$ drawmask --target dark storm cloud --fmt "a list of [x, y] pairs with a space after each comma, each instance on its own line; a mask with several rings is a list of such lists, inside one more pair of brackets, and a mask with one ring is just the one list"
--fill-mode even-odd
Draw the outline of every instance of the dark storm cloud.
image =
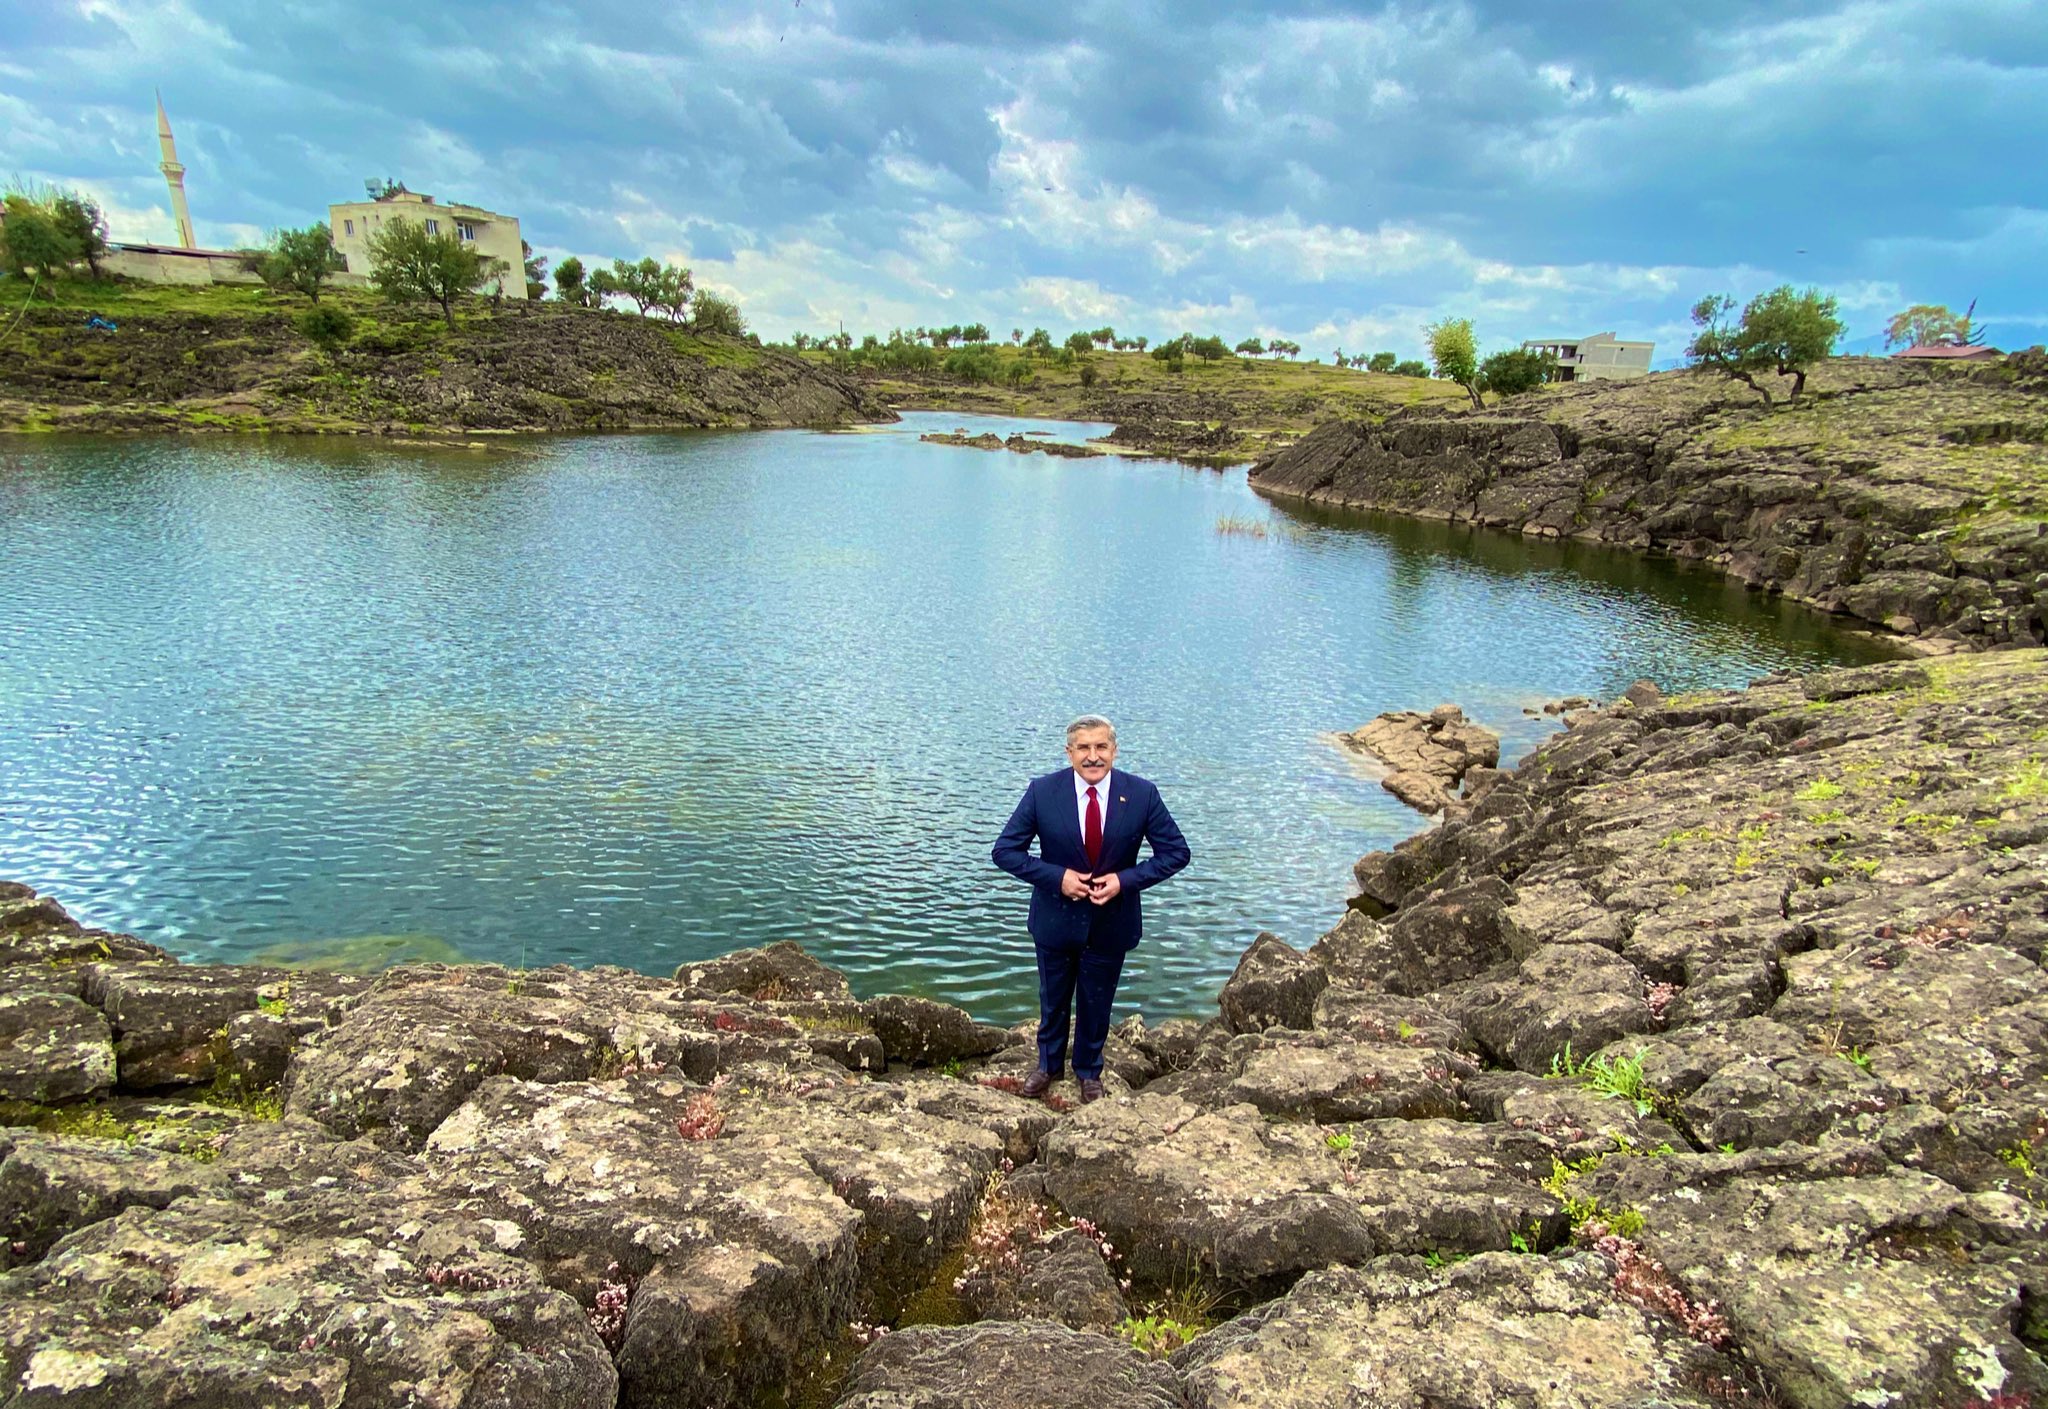
[[2022, 0], [1732, 0], [1718, 5], [1304, 4], [1259, 13], [1241, 4], [727, 0], [656, 9], [619, 2], [429, 6], [392, 0], [81, 0], [0, 12], [0, 168], [88, 185], [132, 238], [168, 235], [148, 95], [165, 88], [203, 237], [225, 244], [312, 219], [375, 175], [513, 212], [544, 252], [688, 258], [704, 281], [738, 292], [762, 330], [960, 318], [1066, 326], [1115, 320], [1158, 334], [1207, 319], [1220, 330], [1413, 348], [1425, 317], [1468, 311], [1494, 343], [1527, 331], [1611, 329], [1673, 341], [1698, 293], [1813, 280], [1838, 289], [1859, 333], [1905, 300], [1980, 301], [2023, 336], [2043, 334], [2039, 241], [2048, 201], [2032, 136], [2048, 126], [2048, 7]]

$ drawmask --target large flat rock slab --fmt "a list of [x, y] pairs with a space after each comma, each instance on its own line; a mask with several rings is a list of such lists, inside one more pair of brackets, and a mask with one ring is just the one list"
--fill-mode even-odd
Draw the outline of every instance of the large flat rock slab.
[[1042, 1321], [995, 1321], [960, 1327], [914, 1327], [886, 1336], [866, 1351], [856, 1365], [833, 1409], [1073, 1409], [1183, 1409], [1179, 1377], [1165, 1363], [1149, 1360], [1121, 1342]]
[[1741, 1367], [1670, 1320], [1633, 1304], [1615, 1291], [1612, 1265], [1597, 1255], [1582, 1253], [1559, 1259], [1492, 1253], [1434, 1270], [1416, 1258], [1385, 1258], [1363, 1267], [1311, 1272], [1287, 1294], [1197, 1338], [1172, 1356], [1193, 1409], [1349, 1409], [1358, 1405], [1513, 1405], [1536, 1409], [1639, 1409], [1650, 1404], [1692, 1407], [1743, 1401]]

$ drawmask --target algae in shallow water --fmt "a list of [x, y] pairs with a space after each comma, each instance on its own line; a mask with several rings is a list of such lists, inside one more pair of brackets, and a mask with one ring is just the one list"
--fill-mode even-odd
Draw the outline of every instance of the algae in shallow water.
[[474, 961], [444, 938], [424, 931], [289, 941], [268, 947], [252, 955], [251, 963], [322, 972], [372, 973], [395, 965], [413, 963], [465, 963]]

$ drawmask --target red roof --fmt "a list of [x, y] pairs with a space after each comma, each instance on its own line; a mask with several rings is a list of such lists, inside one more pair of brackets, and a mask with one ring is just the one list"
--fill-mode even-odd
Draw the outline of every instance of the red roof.
[[1964, 346], [1948, 344], [1918, 345], [1904, 349], [1894, 354], [1895, 358], [1904, 358], [1934, 360], [1983, 360], [1998, 357], [2002, 355], [1997, 349], [1981, 346]]

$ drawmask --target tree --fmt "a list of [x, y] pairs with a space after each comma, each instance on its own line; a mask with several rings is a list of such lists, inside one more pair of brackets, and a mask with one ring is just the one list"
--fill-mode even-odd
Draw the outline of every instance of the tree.
[[1416, 378], [1426, 378], [1429, 374], [1429, 368], [1420, 360], [1410, 359], [1398, 363], [1391, 369], [1394, 375]]
[[585, 284], [585, 267], [577, 256], [569, 256], [561, 260], [555, 267], [554, 278], [558, 300], [576, 307], [589, 307], [592, 300], [592, 294]]
[[99, 259], [108, 251], [107, 224], [99, 205], [89, 198], [69, 190], [52, 193], [48, 203], [49, 215], [61, 234], [71, 241], [77, 251], [72, 258], [84, 258], [94, 279], [100, 276]]
[[[597, 269], [589, 273], [585, 285], [589, 306], [603, 308], [610, 297], [624, 293], [612, 269]], [[615, 265], [622, 263], [615, 260]]]
[[1024, 335], [1022, 328], [1013, 328], [1010, 335], [1010, 340], [1013, 345], [1020, 344]]
[[268, 288], [296, 290], [317, 305], [324, 282], [330, 275], [346, 269], [346, 262], [333, 247], [331, 228], [325, 224], [314, 224], [302, 229], [282, 229], [273, 233], [270, 244], [266, 249], [247, 252], [242, 257], [243, 266], [256, 274]]
[[[695, 289], [691, 271], [686, 267], [664, 264], [657, 265], [652, 275], [642, 275], [650, 281], [652, 305], [667, 314], [672, 322], [683, 322]], [[641, 264], [642, 271], [652, 261], [643, 260]]]
[[1187, 351], [1206, 361], [1217, 361], [1230, 354], [1230, 350], [1220, 337], [1211, 335], [1202, 338], [1189, 340], [1186, 344]]
[[1752, 299], [1743, 309], [1738, 323], [1729, 323], [1735, 304], [1727, 294], [1704, 297], [1692, 308], [1692, 318], [1699, 331], [1685, 353], [1691, 364], [1712, 366], [1759, 393], [1767, 408], [1775, 405], [1770, 391], [1755, 380], [1756, 374], [1772, 371], [1795, 378], [1789, 400], [1795, 402], [1803, 391], [1808, 366], [1827, 357], [1845, 327], [1837, 315], [1837, 300], [1812, 287], [1796, 293], [1790, 285], [1782, 285]]
[[1114, 328], [1109, 326], [1104, 327], [1094, 330], [1090, 336], [1093, 342], [1099, 346], [1108, 347], [1116, 341], [1116, 336]]
[[1132, 339], [1135, 351], [1143, 352], [1147, 349], [1148, 339], [1144, 334]]
[[369, 238], [372, 282], [385, 297], [395, 300], [425, 299], [440, 304], [447, 327], [454, 328], [452, 305], [456, 298], [471, 292], [493, 275], [497, 262], [473, 250], [455, 234], [430, 234], [420, 222], [395, 217]]
[[1894, 316], [1887, 325], [1884, 344], [1888, 348], [1895, 346], [1970, 345], [1972, 341], [1971, 312], [1956, 316], [1946, 305], [1914, 305]]
[[1490, 354], [1478, 366], [1478, 385], [1480, 390], [1492, 392], [1500, 396], [1510, 396], [1532, 390], [1551, 381], [1556, 371], [1557, 362], [1554, 354], [1527, 349], [1511, 349]]
[[46, 204], [21, 193], [8, 193], [4, 200], [5, 222], [0, 224], [0, 261], [11, 275], [24, 276], [33, 273], [46, 280], [56, 279], [80, 254], [75, 239], [64, 231]]
[[529, 242], [522, 239], [522, 259], [528, 300], [537, 300], [545, 297], [548, 263], [548, 259], [535, 255]]
[[693, 332], [718, 334], [735, 338], [745, 337], [747, 331], [744, 318], [737, 303], [708, 289], [696, 292], [690, 327]]
[[300, 314], [295, 321], [299, 331], [311, 341], [331, 354], [348, 341], [354, 332], [355, 322], [345, 310], [331, 306], [324, 307], [315, 306]]
[[1483, 408], [1484, 403], [1477, 380], [1478, 374], [1476, 343], [1471, 320], [1446, 318], [1424, 329], [1429, 357], [1436, 376], [1454, 382], [1466, 390], [1475, 408]]
[[1065, 340], [1064, 347], [1069, 351], [1077, 355], [1085, 355], [1093, 349], [1093, 338], [1091, 333], [1078, 331], [1073, 333]]
[[1022, 345], [1028, 354], [1043, 357], [1050, 357], [1054, 346], [1050, 335], [1043, 327], [1033, 329]]
[[991, 339], [990, 332], [986, 325], [981, 323], [968, 324], [960, 330], [963, 342], [977, 344], [987, 344]]
[[1380, 351], [1371, 355], [1366, 364], [1368, 370], [1376, 373], [1387, 374], [1393, 373], [1397, 364], [1396, 355], [1390, 351]]
[[1264, 351], [1264, 345], [1258, 337], [1249, 337], [1242, 340], [1235, 346], [1234, 350], [1237, 354], [1249, 356], [1260, 356]]

